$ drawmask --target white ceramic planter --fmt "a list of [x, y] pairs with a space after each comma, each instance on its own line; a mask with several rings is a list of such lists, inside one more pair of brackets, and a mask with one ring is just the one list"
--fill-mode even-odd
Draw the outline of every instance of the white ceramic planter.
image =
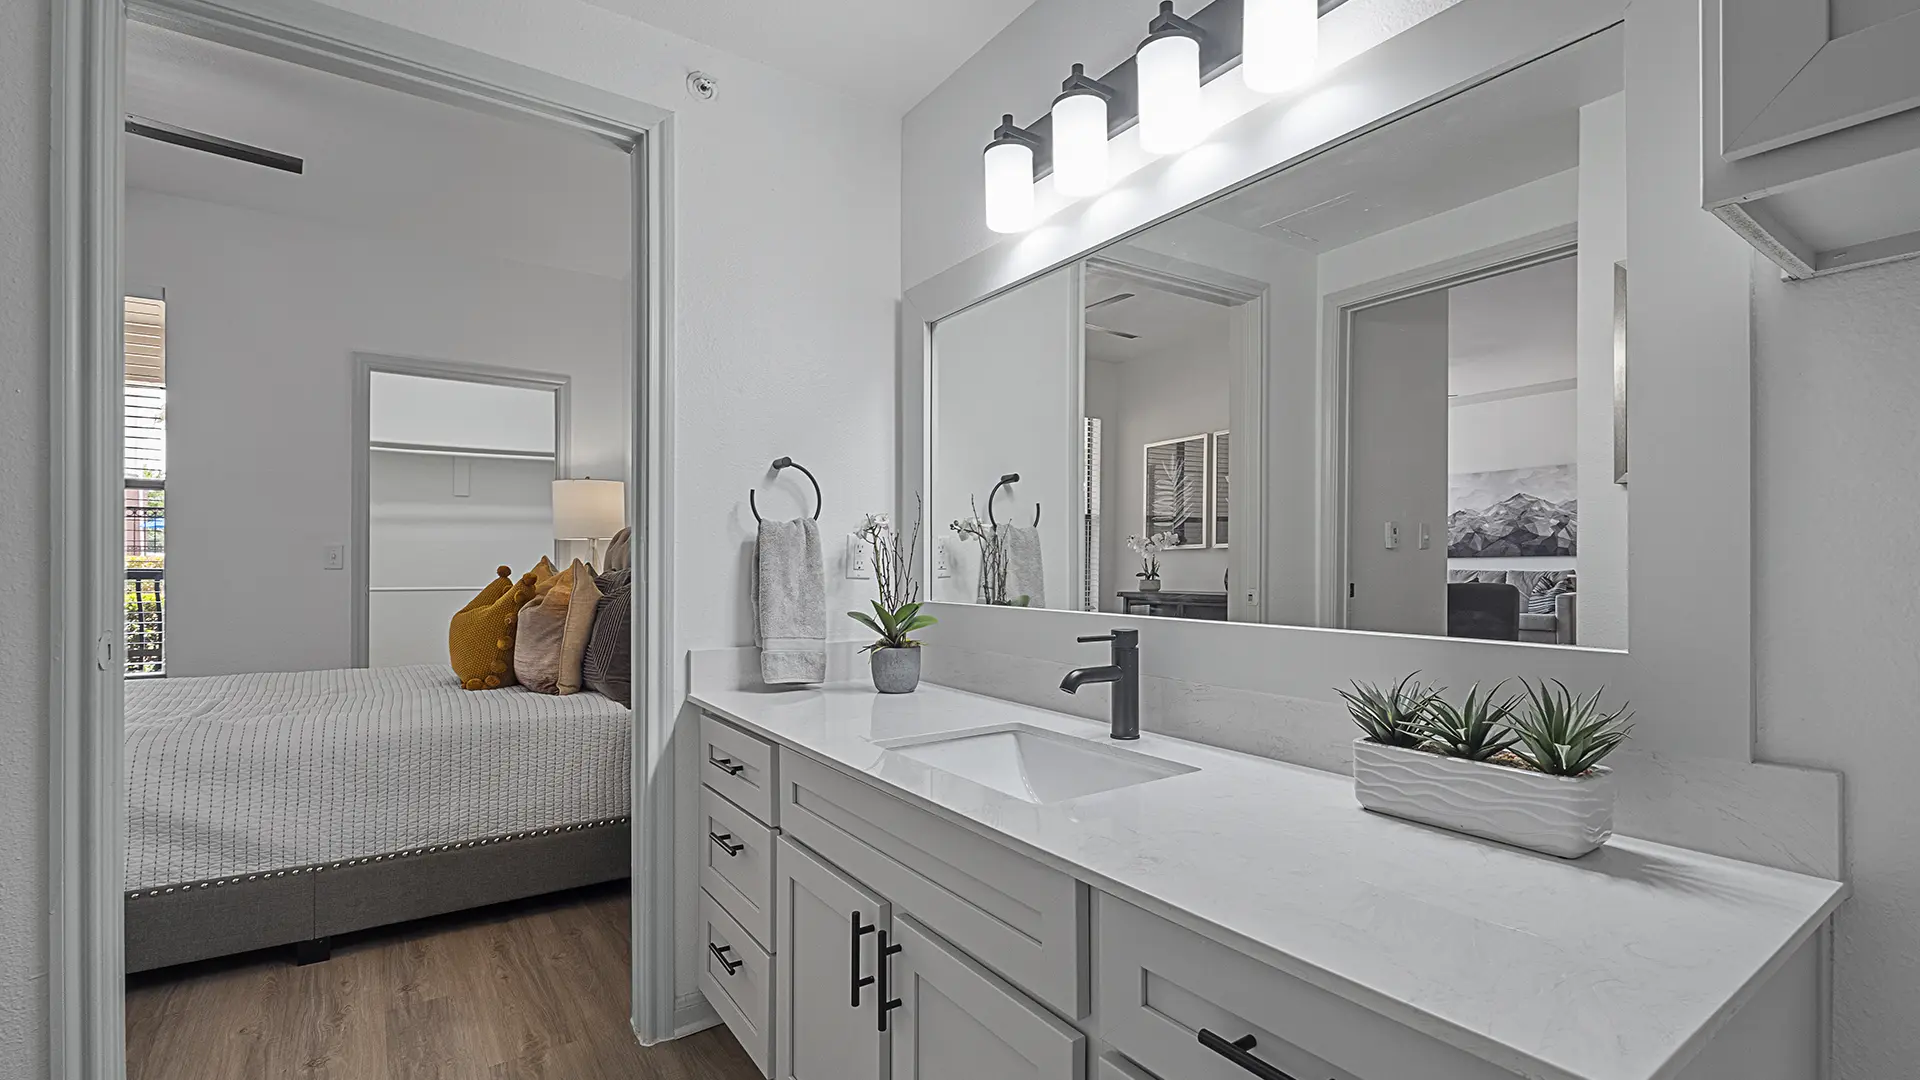
[[1610, 769], [1598, 766], [1581, 778], [1559, 777], [1383, 745], [1361, 739], [1354, 742], [1354, 772], [1357, 800], [1367, 809], [1566, 858], [1579, 858], [1603, 844], [1612, 836], [1617, 783]]

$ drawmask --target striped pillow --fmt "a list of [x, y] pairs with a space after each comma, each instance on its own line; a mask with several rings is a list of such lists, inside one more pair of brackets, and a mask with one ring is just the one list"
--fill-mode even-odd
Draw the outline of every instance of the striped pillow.
[[1526, 602], [1526, 612], [1531, 614], [1552, 615], [1556, 613], [1556, 600], [1559, 595], [1576, 591], [1576, 582], [1573, 574], [1541, 573], [1533, 584]]
[[596, 582], [601, 594], [582, 662], [582, 682], [584, 686], [631, 708], [631, 570], [621, 570], [602, 575]]

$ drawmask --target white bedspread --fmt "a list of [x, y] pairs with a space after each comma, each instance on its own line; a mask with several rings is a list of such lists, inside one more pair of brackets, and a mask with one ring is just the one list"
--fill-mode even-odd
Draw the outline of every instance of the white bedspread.
[[629, 815], [631, 712], [595, 692], [550, 697], [518, 688], [473, 692], [461, 690], [450, 672], [435, 666], [135, 680], [127, 683], [126, 758], [128, 789], [127, 888], [131, 890], [332, 861]]

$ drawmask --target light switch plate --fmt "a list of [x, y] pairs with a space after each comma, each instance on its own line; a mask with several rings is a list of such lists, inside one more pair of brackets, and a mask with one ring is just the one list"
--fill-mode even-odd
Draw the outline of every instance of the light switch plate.
[[343, 570], [345, 566], [345, 544], [333, 544], [325, 546], [323, 568], [327, 570]]
[[1427, 523], [1421, 522], [1418, 528], [1418, 546], [1420, 550], [1427, 550], [1431, 548], [1431, 531], [1430, 527]]

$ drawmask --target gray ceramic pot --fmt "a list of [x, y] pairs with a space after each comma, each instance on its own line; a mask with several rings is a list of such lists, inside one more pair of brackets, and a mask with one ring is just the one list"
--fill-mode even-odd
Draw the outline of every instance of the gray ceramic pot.
[[915, 692], [920, 681], [922, 649], [918, 647], [908, 648], [878, 648], [871, 653], [871, 673], [876, 690], [883, 694], [903, 694]]

